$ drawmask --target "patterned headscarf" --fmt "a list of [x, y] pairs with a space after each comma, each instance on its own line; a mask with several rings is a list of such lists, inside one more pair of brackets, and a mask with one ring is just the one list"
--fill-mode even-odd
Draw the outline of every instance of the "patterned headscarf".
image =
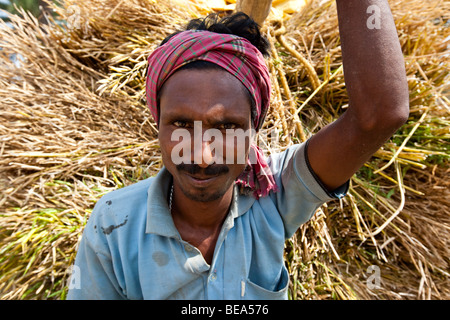
[[[158, 124], [158, 115], [157, 96], [166, 80], [179, 68], [191, 62], [199, 60], [211, 62], [221, 67], [237, 78], [249, 91], [255, 103], [256, 111], [256, 116], [254, 120], [254, 128], [258, 131], [262, 126], [269, 107], [271, 86], [269, 73], [263, 57], [257, 48], [244, 38], [233, 35], [216, 33], [208, 31], [199, 31], [189, 30], [178, 33], [166, 43], [155, 50], [148, 59], [149, 64], [146, 82], [147, 103], [154, 119]], [[250, 188], [257, 198], [267, 196], [270, 190], [276, 191], [277, 187], [269, 168], [260, 149], [253, 143], [250, 152], [254, 152], [252, 159], [257, 161], [249, 162], [247, 168], [235, 182], [243, 188]]]

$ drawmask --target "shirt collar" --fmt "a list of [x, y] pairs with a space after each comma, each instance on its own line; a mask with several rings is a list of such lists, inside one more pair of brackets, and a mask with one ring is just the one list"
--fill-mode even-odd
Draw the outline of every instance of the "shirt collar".
[[[157, 234], [163, 236], [181, 239], [180, 235], [174, 224], [171, 214], [169, 210], [168, 202], [171, 185], [173, 180], [172, 176], [164, 166], [153, 180], [147, 192], [147, 214], [146, 233]], [[251, 207], [255, 200], [252, 196], [239, 195], [238, 188], [239, 187], [235, 186], [232, 203], [230, 207], [229, 215], [233, 220], [247, 212]]]

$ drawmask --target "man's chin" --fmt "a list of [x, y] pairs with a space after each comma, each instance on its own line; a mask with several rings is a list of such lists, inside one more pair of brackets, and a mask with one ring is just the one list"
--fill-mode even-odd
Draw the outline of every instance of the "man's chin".
[[211, 202], [219, 199], [223, 197], [227, 190], [223, 191], [224, 190], [217, 191], [215, 192], [210, 189], [200, 190], [191, 189], [189, 190], [185, 190], [182, 186], [181, 189], [184, 195], [189, 199], [193, 201], [206, 203], [207, 202]]
[[200, 202], [210, 202], [215, 201], [221, 198], [234, 186], [234, 182], [231, 182], [225, 179], [219, 179], [213, 183], [208, 183], [204, 185], [197, 185], [190, 180], [186, 181], [182, 179], [178, 185], [185, 196], [187, 198], [193, 201]]

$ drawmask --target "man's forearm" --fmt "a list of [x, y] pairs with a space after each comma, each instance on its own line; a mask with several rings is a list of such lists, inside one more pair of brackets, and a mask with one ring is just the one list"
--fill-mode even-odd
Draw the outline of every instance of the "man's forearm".
[[350, 101], [350, 109], [361, 123], [369, 128], [379, 124], [380, 120], [387, 125], [401, 124], [408, 112], [408, 90], [403, 55], [399, 42], [395, 25], [387, 0], [337, 0], [337, 5], [346, 85]]

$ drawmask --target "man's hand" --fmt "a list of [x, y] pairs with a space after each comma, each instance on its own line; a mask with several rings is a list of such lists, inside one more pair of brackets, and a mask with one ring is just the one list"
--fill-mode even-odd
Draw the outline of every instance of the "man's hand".
[[399, 42], [393, 18], [387, 0], [337, 0], [337, 5], [346, 85], [349, 97], [349, 108], [338, 120], [324, 128], [311, 138], [308, 149], [308, 156], [310, 164], [315, 173], [326, 187], [331, 191], [348, 181], [352, 176], [392, 135], [407, 120], [409, 112], [409, 95], [403, 56]]

